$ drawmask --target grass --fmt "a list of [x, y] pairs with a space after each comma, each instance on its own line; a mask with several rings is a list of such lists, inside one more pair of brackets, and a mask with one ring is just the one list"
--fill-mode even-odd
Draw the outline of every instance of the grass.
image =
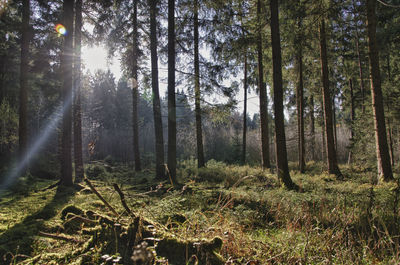
[[[136, 213], [153, 222], [158, 230], [180, 240], [196, 240], [222, 238], [223, 244], [219, 254], [231, 264], [246, 264], [252, 261], [261, 264], [350, 264], [396, 264], [400, 262], [399, 251], [399, 214], [396, 196], [398, 190], [397, 183], [369, 184], [373, 173], [360, 169], [343, 166], [342, 170], [347, 179], [342, 182], [325, 173], [320, 163], [309, 163], [307, 175], [291, 170], [292, 179], [302, 188], [300, 192], [288, 191], [282, 188], [274, 175], [255, 167], [226, 165], [215, 161], [208, 162], [207, 168], [198, 170], [190, 161], [180, 165], [178, 180], [186, 186], [181, 190], [171, 189], [167, 181], [161, 184], [153, 181], [151, 169], [140, 173], [133, 172], [124, 165], [97, 163], [88, 166], [87, 172], [92, 182], [108, 202], [120, 213], [125, 212], [111, 183], [119, 183], [126, 196], [129, 207]], [[39, 236], [39, 231], [63, 235], [61, 213], [62, 209], [71, 204], [85, 211], [89, 210], [111, 218], [112, 214], [88, 189], [78, 190], [43, 189], [56, 181], [36, 179], [29, 179], [22, 190], [4, 196], [0, 202], [0, 255], [6, 255], [8, 262], [35, 264], [100, 264], [102, 254], [114, 255], [119, 253], [104, 253], [104, 249], [97, 245], [90, 249], [83, 250], [88, 237], [83, 231], [85, 226], [70, 234], [80, 242], [70, 242]], [[127, 216], [121, 215], [118, 220], [122, 223], [127, 222]], [[156, 264], [168, 264], [159, 257]]]

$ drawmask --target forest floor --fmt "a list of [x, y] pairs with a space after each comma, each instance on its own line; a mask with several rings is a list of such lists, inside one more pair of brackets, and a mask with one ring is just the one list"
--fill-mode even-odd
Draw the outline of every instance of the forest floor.
[[[282, 188], [274, 175], [255, 167], [243, 166], [231, 166], [211, 160], [205, 169], [196, 170], [193, 160], [181, 163], [178, 172], [180, 187], [171, 188], [170, 181], [159, 182], [153, 179], [154, 172], [147, 170], [136, 174], [128, 166], [100, 161], [91, 164], [86, 167], [87, 176], [95, 188], [112, 207], [107, 207], [90, 189], [86, 183], [71, 188], [49, 187], [57, 181], [34, 177], [24, 178], [0, 199], [0, 264], [121, 264], [133, 264], [119, 244], [132, 245], [122, 234], [131, 235], [133, 227], [141, 220], [142, 230], [135, 229], [135, 234], [141, 233], [140, 238], [148, 242], [148, 246], [136, 247], [134, 253], [129, 253], [138, 264], [193, 264], [218, 263], [222, 259], [228, 264], [400, 264], [399, 238], [399, 209], [400, 191], [397, 182], [370, 185], [373, 173], [359, 168], [341, 167], [346, 179], [340, 181], [324, 172], [320, 164], [307, 164], [307, 174], [291, 171], [292, 178], [301, 188], [300, 192], [289, 191]], [[121, 203], [120, 197], [113, 187], [114, 182], [118, 184], [132, 213]], [[192, 249], [202, 245], [207, 258], [195, 257], [199, 252]], [[160, 248], [161, 244], [171, 244], [170, 248]], [[214, 254], [215, 262], [208, 256]], [[116, 211], [116, 216], [110, 208]]]

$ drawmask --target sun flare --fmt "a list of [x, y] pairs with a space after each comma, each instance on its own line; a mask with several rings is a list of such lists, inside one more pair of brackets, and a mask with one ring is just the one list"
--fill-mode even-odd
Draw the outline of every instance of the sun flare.
[[104, 46], [83, 46], [82, 49], [82, 61], [84, 65], [86, 70], [89, 70], [92, 74], [98, 70], [105, 70], [109, 69], [114, 75], [117, 81], [121, 76], [121, 72], [119, 59], [119, 55], [115, 56], [108, 60], [108, 52]]

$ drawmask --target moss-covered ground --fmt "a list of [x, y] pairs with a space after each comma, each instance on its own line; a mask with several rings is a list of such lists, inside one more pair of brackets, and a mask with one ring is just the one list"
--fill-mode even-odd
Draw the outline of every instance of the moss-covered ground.
[[[155, 231], [154, 238], [147, 237], [151, 251], [149, 255], [155, 255], [152, 264], [201, 264], [204, 260], [191, 254], [198, 241], [203, 249], [214, 251], [228, 264], [396, 264], [400, 263], [399, 236], [399, 208], [400, 192], [396, 182], [371, 185], [372, 173], [360, 168], [341, 167], [346, 179], [340, 181], [325, 173], [320, 164], [308, 163], [306, 175], [291, 170], [292, 179], [301, 187], [299, 192], [289, 191], [281, 187], [274, 174], [254, 167], [244, 166], [231, 166], [211, 161], [206, 168], [198, 170], [193, 162], [187, 161], [180, 164], [177, 177], [182, 186], [172, 188], [169, 181], [155, 181], [151, 169], [136, 174], [129, 166], [97, 162], [87, 166], [86, 171], [87, 176], [98, 191], [118, 213], [118, 217], [114, 215], [85, 184], [68, 188], [56, 187], [45, 189], [58, 181], [41, 179], [39, 176], [21, 179], [14, 187], [0, 198], [0, 264], [11, 264], [111, 264], [119, 262], [118, 247], [105, 247], [105, 241], [112, 242], [113, 234], [104, 233], [93, 241], [93, 235], [89, 231], [96, 228], [91, 221], [66, 224], [65, 220], [75, 216], [61, 211], [72, 204], [83, 211], [85, 218], [93, 213], [120, 224], [130, 224], [133, 220], [126, 212], [117, 193], [113, 188], [113, 183], [118, 183], [126, 198], [127, 203], [134, 214], [148, 220]], [[183, 257], [167, 261], [164, 248], [157, 245], [175, 244], [176, 253], [185, 252]], [[137, 257], [141, 249], [136, 247], [135, 252]], [[218, 244], [222, 238], [222, 247]], [[142, 246], [145, 251], [148, 247]]]

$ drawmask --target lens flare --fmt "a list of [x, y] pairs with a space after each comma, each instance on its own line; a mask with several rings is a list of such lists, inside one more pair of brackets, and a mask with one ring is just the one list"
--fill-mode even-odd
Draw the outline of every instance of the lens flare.
[[58, 24], [55, 26], [55, 30], [61, 35], [66, 35], [67, 33], [67, 31], [65, 27], [61, 24]]

